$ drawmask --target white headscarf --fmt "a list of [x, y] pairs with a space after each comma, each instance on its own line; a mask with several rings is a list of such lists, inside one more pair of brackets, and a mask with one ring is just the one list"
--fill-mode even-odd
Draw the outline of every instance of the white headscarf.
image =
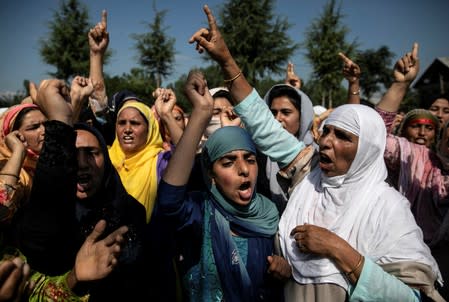
[[370, 107], [362, 105], [342, 105], [333, 111], [325, 123], [353, 133], [359, 137], [357, 153], [347, 173], [340, 176], [326, 177], [317, 166], [294, 190], [280, 221], [279, 230], [282, 250], [286, 258], [292, 266], [294, 279], [300, 284], [315, 283], [335, 283], [348, 290], [349, 283], [331, 260], [309, 253], [301, 253], [290, 233], [295, 226], [307, 223], [324, 227], [341, 237], [362, 254], [379, 264], [403, 261], [413, 261], [429, 265], [435, 274], [441, 278], [437, 265], [423, 239], [422, 231], [417, 225], [410, 210], [408, 200], [385, 182], [387, 172], [383, 157], [386, 140], [386, 129], [381, 117]]

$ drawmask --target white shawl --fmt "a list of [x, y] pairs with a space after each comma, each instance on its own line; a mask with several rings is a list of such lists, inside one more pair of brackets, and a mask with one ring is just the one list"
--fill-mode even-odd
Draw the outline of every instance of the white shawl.
[[290, 233], [294, 227], [307, 223], [324, 227], [337, 234], [362, 254], [379, 264], [407, 261], [416, 261], [430, 266], [435, 274], [441, 279], [438, 267], [423, 239], [422, 232], [416, 223], [410, 210], [408, 200], [385, 182], [387, 172], [383, 157], [386, 139], [386, 132], [384, 124], [377, 112], [365, 105], [342, 105], [334, 110], [325, 123], [349, 131], [359, 137], [358, 150], [347, 174], [334, 177], [326, 177], [317, 166], [293, 191], [280, 221], [279, 229], [282, 252], [292, 266], [294, 279], [300, 284], [319, 283], [334, 283], [348, 290], [349, 282], [330, 259], [307, 253], [301, 253]]

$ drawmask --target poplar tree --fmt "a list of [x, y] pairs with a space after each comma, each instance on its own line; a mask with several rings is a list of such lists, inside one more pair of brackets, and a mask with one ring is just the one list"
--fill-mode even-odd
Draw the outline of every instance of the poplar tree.
[[334, 107], [334, 98], [340, 89], [343, 78], [342, 71], [342, 64], [341, 60], [338, 56], [338, 52], [342, 52], [351, 58], [354, 56], [357, 45], [356, 41], [350, 43], [346, 42], [346, 36], [349, 30], [346, 26], [342, 24], [343, 15], [341, 13], [341, 7], [336, 6], [335, 0], [330, 0], [325, 6], [322, 14], [317, 18], [313, 20], [311, 25], [306, 31], [304, 45], [306, 49], [305, 57], [312, 66], [311, 82], [315, 84], [313, 89], [321, 95], [321, 104], [329, 108]]
[[252, 85], [257, 85], [258, 81], [267, 76], [283, 74], [287, 65], [289, 59], [293, 54], [298, 46], [286, 33], [291, 26], [285, 17], [277, 16], [273, 15], [274, 7], [274, 0], [230, 0], [225, 3], [219, 11], [218, 18], [220, 30], [233, 56], [247, 78]]
[[56, 68], [56, 72], [49, 72], [48, 74], [54, 77], [68, 81], [73, 77], [77, 75], [87, 76], [89, 73], [89, 57], [88, 32], [91, 27], [88, 21], [89, 17], [87, 8], [77, 0], [71, 0], [65, 1], [63, 0], [60, 5], [59, 10], [53, 12], [53, 20], [48, 23], [50, 31], [48, 37], [40, 39], [40, 53], [45, 63], [52, 65]]
[[157, 11], [153, 3], [153, 9], [156, 14], [152, 23], [148, 23], [149, 31], [145, 33], [131, 35], [136, 41], [136, 47], [138, 51], [138, 60], [145, 75], [145, 77], [154, 78], [156, 81], [156, 87], [160, 87], [163, 78], [165, 78], [172, 74], [174, 65], [174, 61], [175, 51], [174, 47], [175, 39], [168, 37], [164, 32], [168, 29], [162, 26], [167, 10]]

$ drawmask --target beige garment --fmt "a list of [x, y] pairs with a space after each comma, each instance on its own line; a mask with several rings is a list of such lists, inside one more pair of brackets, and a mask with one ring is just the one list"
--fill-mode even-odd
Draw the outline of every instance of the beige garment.
[[328, 283], [326, 284], [306, 284], [302, 285], [297, 283], [292, 279], [287, 282], [284, 289], [285, 302], [309, 301], [322, 302], [343, 302], [347, 300], [346, 291], [341, 287], [337, 285]]
[[[394, 263], [384, 264], [380, 265], [386, 272], [393, 275], [411, 287], [419, 290], [434, 302], [445, 302], [445, 300], [434, 287], [435, 278], [429, 266], [414, 262], [398, 262]], [[338, 285], [327, 283], [329, 284], [300, 284], [291, 279], [290, 279], [284, 287], [285, 302], [307, 301], [322, 302], [332, 301], [333, 302], [347, 301], [348, 298], [344, 289]]]

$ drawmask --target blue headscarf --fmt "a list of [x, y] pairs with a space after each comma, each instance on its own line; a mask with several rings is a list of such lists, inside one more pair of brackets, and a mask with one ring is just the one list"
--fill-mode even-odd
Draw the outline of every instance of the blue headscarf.
[[[257, 297], [260, 296], [260, 288], [264, 281], [263, 279], [267, 269], [267, 257], [273, 253], [273, 238], [278, 226], [279, 215], [275, 205], [268, 199], [254, 192], [251, 200], [248, 205], [238, 205], [221, 194], [209, 177], [209, 172], [214, 162], [222, 157], [227, 153], [236, 150], [244, 150], [256, 154], [256, 147], [247, 132], [243, 128], [230, 126], [218, 129], [207, 141], [202, 152], [202, 163], [203, 173], [208, 190], [208, 203], [211, 207], [210, 225], [204, 227], [210, 230], [213, 252], [225, 300], [230, 301], [257, 301]], [[248, 254], [246, 268], [238, 252], [236, 245], [231, 235], [231, 231], [240, 236], [248, 239]]]

